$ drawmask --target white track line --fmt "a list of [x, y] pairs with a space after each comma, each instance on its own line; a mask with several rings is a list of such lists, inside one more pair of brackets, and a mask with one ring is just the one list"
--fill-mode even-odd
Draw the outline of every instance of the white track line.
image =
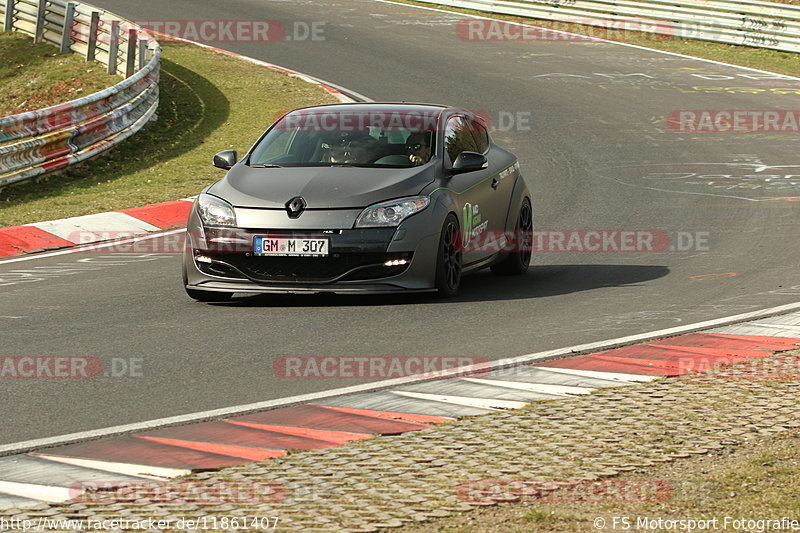
[[44, 454], [34, 454], [35, 457], [56, 462], [97, 470], [137, 477], [145, 479], [162, 480], [191, 474], [193, 472], [189, 469], [179, 469], [129, 463], [124, 463], [59, 456], [55, 456]]
[[534, 367], [538, 369], [556, 373], [611, 381], [634, 382], [647, 382], [655, 380], [666, 376], [657, 376], [619, 373], [585, 370], [564, 368], [544, 367]]
[[556, 395], [566, 397], [577, 395], [589, 394], [594, 389], [584, 387], [548, 384], [513, 381], [476, 378], [462, 378], [463, 380], [482, 385], [519, 390], [530, 392]]
[[392, 394], [409, 398], [451, 404], [461, 406], [492, 410], [517, 409], [524, 407], [529, 402], [503, 400], [490, 398], [470, 397], [411, 392], [407, 391], [390, 391]]
[[3, 481], [0, 479], [0, 493], [8, 494], [14, 496], [53, 503], [62, 502], [71, 498], [76, 494], [75, 490], [68, 488], [44, 485]]
[[763, 323], [752, 323], [748, 324], [755, 327], [759, 327], [776, 329], [787, 330], [800, 334], [800, 326], [792, 325], [775, 324]]

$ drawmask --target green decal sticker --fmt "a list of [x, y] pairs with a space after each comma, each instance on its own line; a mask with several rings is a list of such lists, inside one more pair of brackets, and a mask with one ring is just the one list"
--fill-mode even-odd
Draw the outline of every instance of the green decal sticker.
[[488, 228], [488, 220], [482, 222], [479, 204], [473, 205], [469, 203], [465, 203], [462, 214], [463, 214], [463, 223], [464, 227], [463, 234], [463, 245], [466, 249], [470, 242], [478, 238]]

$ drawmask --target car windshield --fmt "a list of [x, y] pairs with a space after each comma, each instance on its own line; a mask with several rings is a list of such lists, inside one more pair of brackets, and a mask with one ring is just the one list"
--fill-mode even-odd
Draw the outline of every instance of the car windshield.
[[402, 168], [422, 165], [430, 161], [433, 153], [438, 114], [390, 110], [380, 111], [340, 111], [312, 109], [293, 111], [283, 117], [253, 149], [248, 164], [254, 167], [341, 166]]

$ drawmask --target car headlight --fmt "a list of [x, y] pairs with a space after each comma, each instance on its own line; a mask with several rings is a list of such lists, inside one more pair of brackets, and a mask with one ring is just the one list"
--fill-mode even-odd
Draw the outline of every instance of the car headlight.
[[364, 209], [356, 220], [355, 227], [393, 227], [398, 225], [406, 218], [426, 208], [430, 202], [430, 198], [426, 196], [424, 197], [415, 197], [403, 198], [375, 204]]
[[206, 194], [201, 194], [198, 199], [197, 209], [204, 226], [236, 226], [236, 219], [233, 206], [227, 202], [217, 197]]

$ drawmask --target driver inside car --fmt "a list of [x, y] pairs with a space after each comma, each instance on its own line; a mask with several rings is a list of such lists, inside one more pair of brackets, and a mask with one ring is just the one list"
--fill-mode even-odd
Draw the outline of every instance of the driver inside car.
[[409, 159], [413, 165], [418, 166], [427, 162], [431, 158], [430, 137], [430, 133], [426, 132], [417, 132], [410, 134], [406, 141], [406, 149]]

